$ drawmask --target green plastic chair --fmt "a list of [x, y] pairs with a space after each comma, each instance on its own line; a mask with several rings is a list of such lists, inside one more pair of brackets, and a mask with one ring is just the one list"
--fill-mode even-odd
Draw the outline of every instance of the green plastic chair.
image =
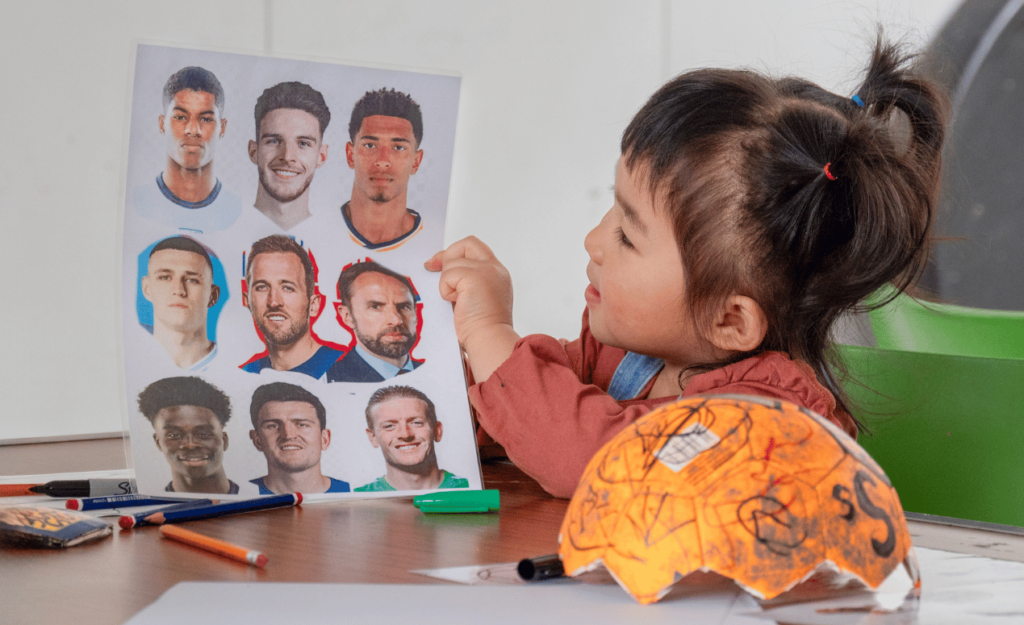
[[[1024, 312], [988, 310], [943, 304], [923, 303], [901, 293], [889, 304], [868, 314], [878, 347], [888, 349], [939, 354], [1003, 358], [1024, 359]], [[872, 301], [879, 301], [890, 292], [884, 289], [872, 297]]]
[[839, 346], [840, 353], [846, 361], [852, 380], [844, 386], [854, 405], [854, 414], [873, 431], [873, 436], [861, 435], [858, 441], [884, 469], [898, 493], [905, 511], [977, 522], [1024, 527], [1024, 360], [907, 351], [855, 346]]

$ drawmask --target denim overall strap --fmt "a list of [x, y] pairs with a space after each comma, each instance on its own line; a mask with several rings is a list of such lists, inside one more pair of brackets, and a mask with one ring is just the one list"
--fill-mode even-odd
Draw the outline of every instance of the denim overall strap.
[[663, 360], [631, 352], [627, 352], [625, 356], [617, 367], [608, 388], [608, 394], [618, 401], [630, 400], [636, 398], [647, 385], [661, 370], [664, 366]]

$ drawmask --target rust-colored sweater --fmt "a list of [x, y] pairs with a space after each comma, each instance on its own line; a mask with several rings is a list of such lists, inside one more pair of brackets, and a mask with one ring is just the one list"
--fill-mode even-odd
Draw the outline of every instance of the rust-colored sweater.
[[[518, 341], [511, 356], [485, 381], [472, 386], [468, 394], [483, 429], [503, 447], [511, 460], [553, 496], [570, 498], [590, 458], [621, 430], [658, 406], [676, 400], [677, 396], [648, 398], [653, 379], [635, 400], [617, 401], [606, 392], [625, 351], [600, 344], [590, 333], [588, 315], [584, 312], [581, 338], [566, 344], [546, 335], [530, 335]], [[745, 394], [788, 400], [826, 417], [854, 438], [857, 430], [852, 417], [837, 407], [833, 395], [819, 383], [809, 365], [779, 352], [766, 352], [727, 366], [691, 377], [681, 396], [686, 397], [701, 394]]]

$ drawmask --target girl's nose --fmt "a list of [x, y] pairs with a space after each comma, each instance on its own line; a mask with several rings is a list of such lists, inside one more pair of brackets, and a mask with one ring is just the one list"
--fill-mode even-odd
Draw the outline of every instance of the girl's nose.
[[601, 232], [605, 221], [602, 218], [602, 222], [593, 228], [586, 236], [584, 240], [584, 245], [587, 252], [593, 262], [600, 265], [603, 260], [603, 253], [601, 245]]

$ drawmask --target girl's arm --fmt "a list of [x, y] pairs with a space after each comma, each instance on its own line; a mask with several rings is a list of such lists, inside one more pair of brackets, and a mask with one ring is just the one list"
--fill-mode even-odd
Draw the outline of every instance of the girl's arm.
[[482, 427], [503, 446], [510, 459], [552, 495], [563, 498], [571, 497], [591, 457], [609, 440], [637, 419], [670, 398], [618, 402], [602, 389], [606, 375], [598, 375], [602, 380], [591, 379], [594, 367], [613, 369], [622, 354], [604, 357], [590, 350], [599, 345], [590, 341], [585, 327], [583, 339], [564, 346], [556, 339], [542, 335], [531, 335], [520, 341], [509, 359], [498, 368], [490, 378], [469, 388], [470, 398]]

